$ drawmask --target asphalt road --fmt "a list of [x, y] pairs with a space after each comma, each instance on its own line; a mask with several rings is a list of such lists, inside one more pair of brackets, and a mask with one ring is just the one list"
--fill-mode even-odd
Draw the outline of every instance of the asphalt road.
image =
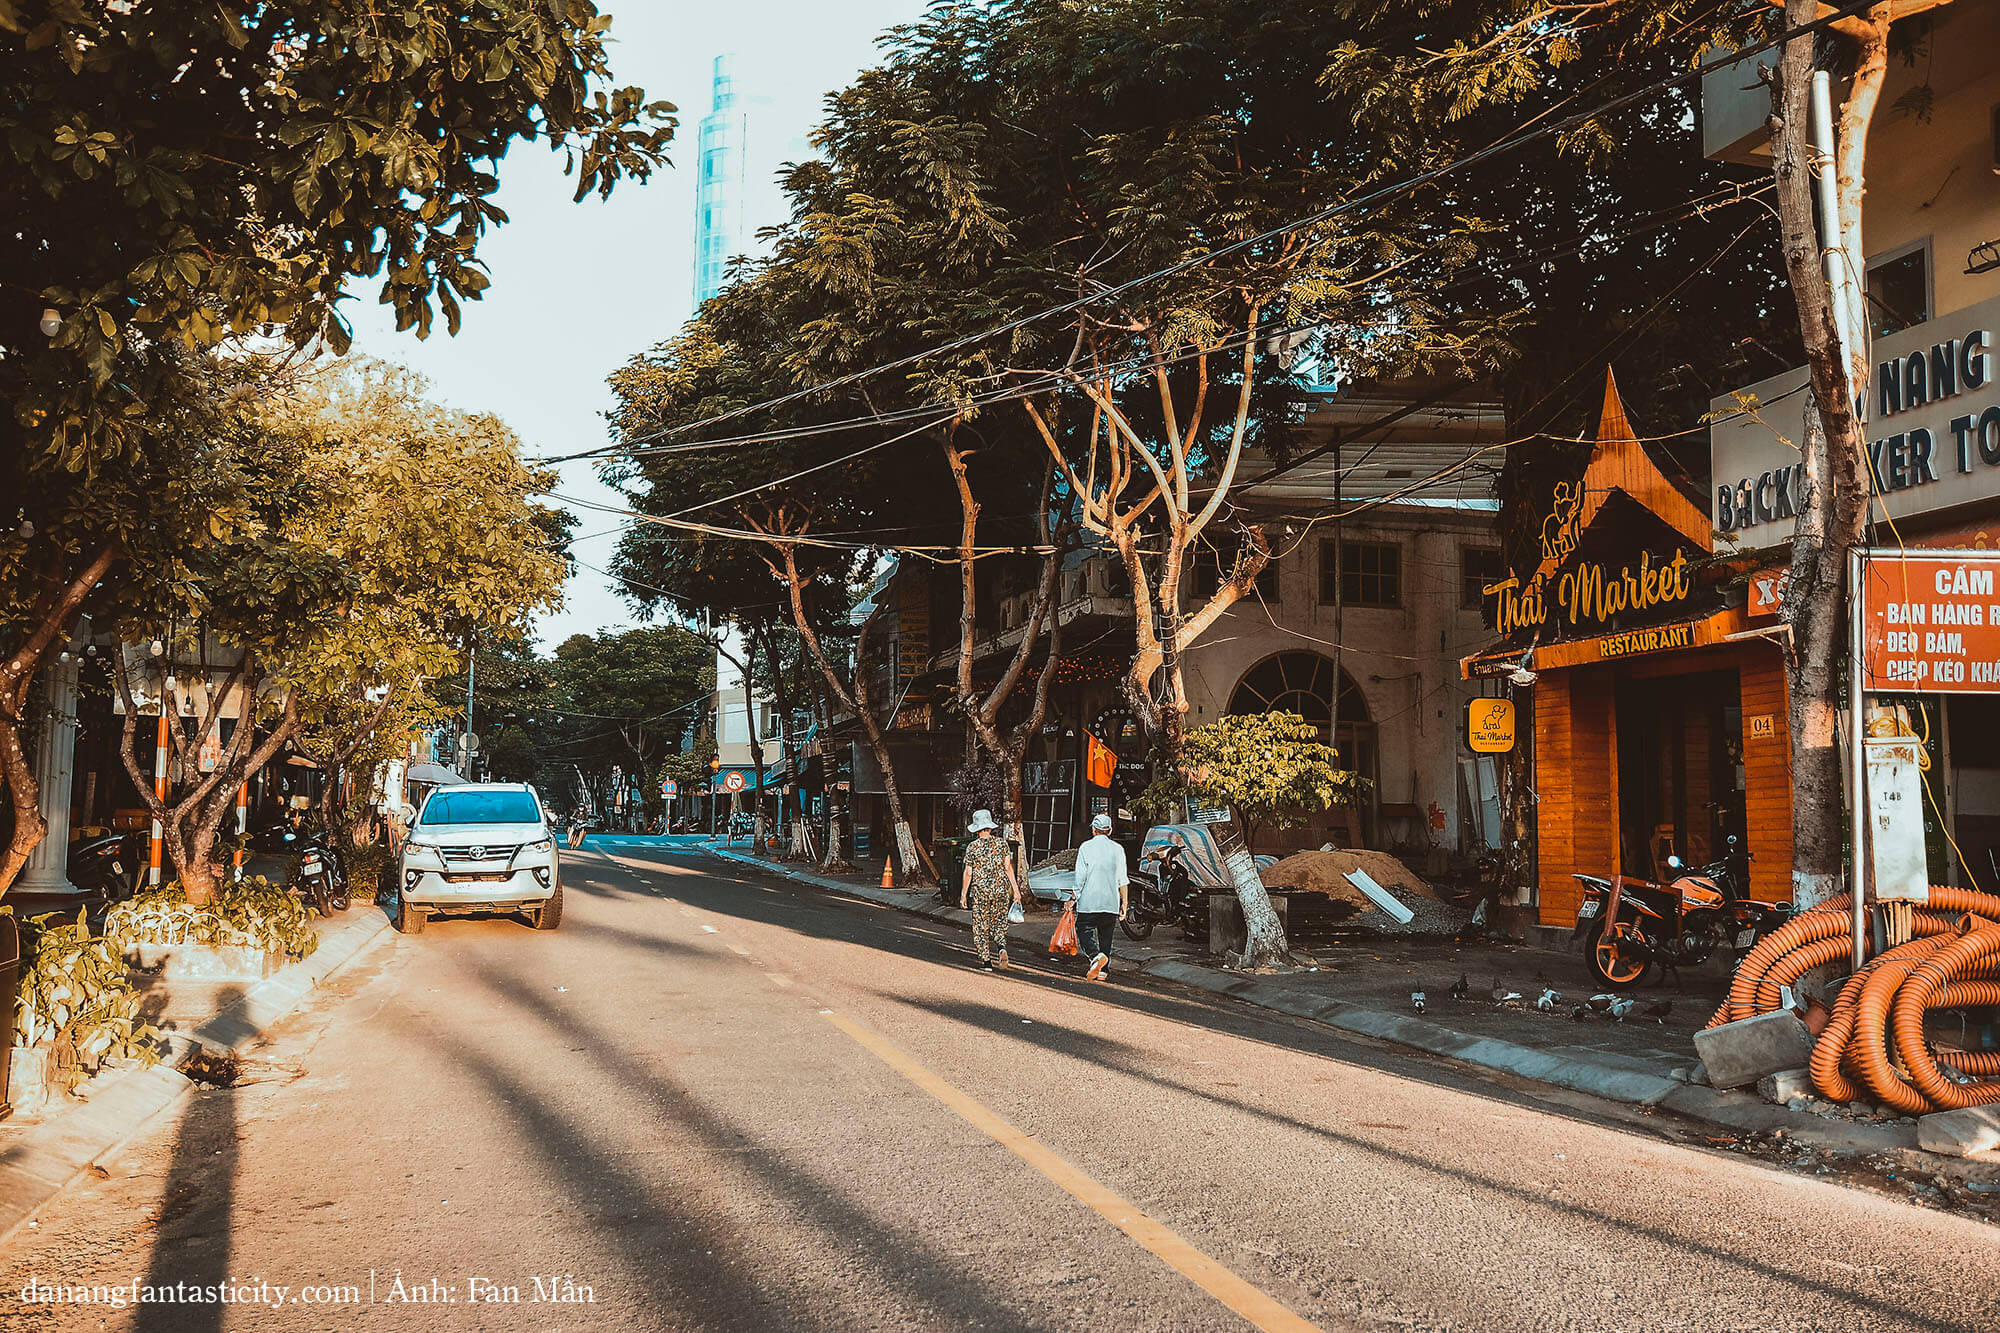
[[[1029, 967], [996, 976], [968, 967], [968, 942], [943, 926], [634, 841], [570, 857], [563, 929], [547, 936], [510, 921], [443, 922], [375, 949], [285, 1027], [238, 1087], [205, 1091], [0, 1257], [0, 1326], [42, 1329], [911, 1329], [1097, 1330], [1382, 1329], [1991, 1330], [2000, 1326], [2000, 1232], [1975, 1222], [1635, 1132], [1592, 1102], [1558, 1099], [1159, 984], [1096, 983]], [[27, 1284], [232, 1285], [230, 1304], [21, 1306]]]

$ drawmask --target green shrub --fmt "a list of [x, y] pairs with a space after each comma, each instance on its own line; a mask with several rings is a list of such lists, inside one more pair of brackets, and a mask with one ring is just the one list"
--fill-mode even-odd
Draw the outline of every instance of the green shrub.
[[134, 944], [208, 944], [245, 946], [265, 950], [281, 950], [293, 958], [304, 958], [318, 946], [318, 936], [310, 924], [308, 910], [288, 890], [259, 876], [221, 885], [210, 902], [199, 906], [188, 904], [185, 890], [178, 882], [141, 893], [111, 909], [106, 918], [106, 936], [122, 951]]
[[385, 843], [377, 842], [347, 851], [343, 863], [346, 870], [351, 898], [357, 902], [374, 900], [383, 894], [385, 884], [392, 882], [396, 869], [396, 859]]
[[131, 985], [120, 950], [106, 937], [92, 937], [82, 912], [73, 922], [52, 913], [23, 921], [20, 990], [13, 1026], [13, 1041], [23, 1047], [54, 1046], [59, 1061], [93, 1069], [109, 1058], [122, 1057], [153, 1064], [160, 1058], [153, 1044], [161, 1034], [138, 1018], [143, 995]]

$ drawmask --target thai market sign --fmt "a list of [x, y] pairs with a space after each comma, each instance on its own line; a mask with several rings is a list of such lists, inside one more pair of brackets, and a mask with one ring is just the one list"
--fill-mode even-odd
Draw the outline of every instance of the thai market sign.
[[[1880, 510], [1892, 519], [1941, 510], [2000, 494], [2000, 374], [1994, 330], [2000, 328], [2000, 296], [1874, 341], [1870, 381], [1858, 404], [1864, 418], [1872, 480]], [[1711, 403], [1711, 509], [1716, 530], [1733, 538], [1740, 549], [1765, 548], [1791, 540], [1804, 493], [1799, 453], [1812, 400], [1807, 370], [1800, 368], [1716, 399]]]
[[1661, 555], [1645, 549], [1615, 568], [1603, 561], [1573, 558], [1580, 543], [1581, 483], [1556, 485], [1552, 510], [1543, 522], [1539, 545], [1542, 563], [1535, 573], [1525, 578], [1516, 573], [1481, 590], [1491, 600], [1494, 627], [1501, 636], [1544, 627], [1551, 622], [1595, 629], [1608, 625], [1618, 616], [1674, 607], [1686, 601], [1694, 589], [1691, 556], [1682, 546]]
[[1877, 693], [1928, 692], [2000, 693], [2000, 552], [1956, 551], [1887, 554], [1876, 551], [1864, 566], [1862, 601], [1865, 689]]

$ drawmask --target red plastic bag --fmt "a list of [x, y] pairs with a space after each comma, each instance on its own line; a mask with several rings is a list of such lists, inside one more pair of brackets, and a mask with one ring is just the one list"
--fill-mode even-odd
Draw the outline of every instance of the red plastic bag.
[[1065, 907], [1049, 945], [1049, 954], [1075, 956], [1079, 951], [1076, 923], [1076, 915], [1073, 904]]

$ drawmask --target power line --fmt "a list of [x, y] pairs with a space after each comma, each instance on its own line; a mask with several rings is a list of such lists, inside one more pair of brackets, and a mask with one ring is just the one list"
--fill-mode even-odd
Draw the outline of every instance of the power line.
[[1148, 284], [1170, 278], [1278, 238], [1319, 225], [1357, 209], [1372, 206], [1453, 175], [1542, 138], [1561, 134], [1724, 68], [1811, 34], [1872, 7], [1878, 0], [1853, 0], [1810, 22], [1745, 47], [1724, 60], [1689, 68], [1566, 118], [1534, 128], [1523, 128], [1467, 155], [1347, 199], [1294, 220], [1135, 277], [1094, 294], [1079, 297], [916, 352], [773, 398], [716, 414], [627, 442], [628, 447], [685, 433], [761, 411], [774, 409], [1019, 331], [1039, 322], [1118, 298]]

